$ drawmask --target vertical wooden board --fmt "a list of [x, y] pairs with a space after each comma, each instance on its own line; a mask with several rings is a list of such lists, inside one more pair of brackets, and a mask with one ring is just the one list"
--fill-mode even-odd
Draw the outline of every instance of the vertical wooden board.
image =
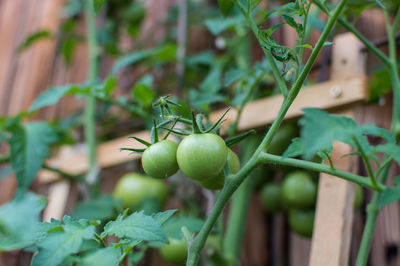
[[[344, 180], [331, 176], [327, 174], [321, 173], [320, 177], [318, 198], [316, 210], [316, 215], [314, 223], [314, 232], [312, 240], [310, 263], [311, 266], [317, 266], [321, 265], [328, 266], [338, 266], [347, 265], [349, 256], [351, 231], [353, 214], [353, 207], [352, 203], [354, 199], [354, 194], [352, 184]], [[351, 148], [345, 144], [339, 143], [335, 143], [331, 157], [334, 164], [337, 169], [348, 171], [350, 170], [351, 162], [348, 157], [342, 158], [342, 155], [351, 152]]]
[[51, 218], [61, 220], [64, 215], [65, 207], [67, 202], [68, 196], [70, 189], [70, 181], [60, 181], [50, 186], [48, 196], [48, 203], [44, 211], [43, 216], [43, 222], [50, 222]]
[[[320, 177], [318, 197], [316, 211], [316, 216], [314, 224], [314, 231], [309, 265], [314, 266], [324, 265], [325, 266], [338, 266], [347, 265], [349, 261], [350, 248], [353, 217], [353, 209], [354, 193], [353, 186], [350, 182], [322, 173]], [[332, 53], [331, 80], [345, 80], [361, 74], [365, 74], [365, 58], [361, 53], [361, 46], [359, 41], [350, 33], [346, 33], [335, 38]], [[352, 149], [347, 145], [340, 143], [334, 143], [331, 157], [336, 168], [347, 171], [352, 171], [352, 161], [350, 156], [342, 157], [345, 154], [351, 153]], [[354, 117], [354, 111], [349, 111], [346, 116]]]

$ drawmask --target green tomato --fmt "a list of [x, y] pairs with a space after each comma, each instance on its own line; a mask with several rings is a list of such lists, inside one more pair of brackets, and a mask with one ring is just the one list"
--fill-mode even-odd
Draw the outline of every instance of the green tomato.
[[289, 224], [291, 229], [296, 233], [302, 236], [307, 237], [311, 237], [313, 232], [313, 228], [315, 215], [315, 211], [313, 210], [308, 210], [290, 209], [289, 212]]
[[355, 210], [359, 209], [361, 207], [363, 200], [363, 191], [361, 186], [357, 184], [354, 184], [354, 201], [353, 206]]
[[167, 200], [168, 192], [167, 188], [163, 182], [149, 177], [144, 176], [134, 173], [129, 173], [120, 178], [114, 189], [113, 194], [114, 198], [121, 199], [124, 208], [131, 207], [139, 207], [144, 201], [153, 199], [159, 202], [160, 206], [163, 206]]
[[176, 173], [179, 169], [176, 158], [176, 154], [178, 146], [176, 143], [170, 140], [163, 140], [152, 145], [145, 150], [142, 157], [142, 163], [143, 169], [145, 173], [152, 177], [160, 179], [168, 177]]
[[184, 138], [177, 148], [177, 161], [180, 168], [185, 175], [197, 181], [204, 181], [218, 175], [223, 169], [227, 159], [228, 149], [223, 139], [219, 135], [208, 133], [203, 134], [193, 134]]
[[[225, 182], [225, 177], [223, 169], [217, 176], [207, 180], [199, 182], [200, 185], [205, 188], [212, 190], [217, 190], [222, 188]], [[228, 147], [227, 162], [229, 169], [229, 171], [233, 174], [237, 173], [240, 169], [240, 162], [238, 156], [229, 148]]]
[[263, 186], [260, 192], [260, 196], [262, 205], [266, 210], [273, 213], [281, 211], [283, 207], [282, 204], [282, 191], [281, 184], [277, 182], [271, 182], [273, 183], [268, 183]]
[[298, 136], [298, 128], [296, 124], [294, 123], [288, 123], [283, 125], [276, 131], [276, 132], [272, 140], [267, 149], [268, 153], [276, 155], [282, 155], [283, 153], [291, 143], [292, 139]]
[[160, 254], [164, 260], [165, 260], [170, 263], [177, 264], [184, 264], [187, 258], [187, 246], [186, 241], [182, 238], [183, 239], [168, 238], [169, 242], [170, 243], [163, 246], [159, 249]]
[[317, 187], [308, 173], [303, 171], [295, 171], [287, 175], [284, 180], [282, 186], [282, 190], [284, 199], [288, 204], [289, 206], [297, 208], [306, 208], [314, 206], [316, 199], [317, 191]]

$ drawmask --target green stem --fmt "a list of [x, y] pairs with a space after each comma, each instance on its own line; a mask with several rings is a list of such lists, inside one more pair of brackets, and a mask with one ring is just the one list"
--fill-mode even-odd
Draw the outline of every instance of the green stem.
[[311, 170], [311, 171], [322, 172], [339, 177], [340, 178], [356, 183], [360, 185], [374, 190], [381, 191], [385, 189], [385, 186], [381, 184], [377, 184], [376, 188], [372, 182], [371, 183], [371, 179], [361, 176], [337, 169], [333, 169], [323, 164], [315, 163], [307, 161], [299, 160], [300, 159], [285, 158], [262, 152], [260, 155], [260, 162], [265, 163], [278, 164], [295, 167]]
[[70, 174], [61, 170], [57, 168], [55, 168], [45, 165], [43, 165], [43, 169], [45, 169], [56, 173], [67, 179], [72, 180], [79, 181], [83, 181], [82, 177], [84, 176], [82, 175], [78, 175]]
[[376, 178], [374, 173], [372, 170], [371, 165], [369, 161], [368, 157], [365, 153], [365, 152], [357, 139], [358, 138], [353, 137], [353, 142], [356, 144], [357, 148], [361, 154], [361, 156], [366, 166], [367, 170], [368, 173], [372, 183], [375, 188], [378, 188], [377, 181], [376, 183]]
[[[95, 14], [93, 4], [93, 0], [86, 0], [85, 10], [87, 25], [87, 36], [89, 51], [89, 63], [88, 82], [96, 82], [98, 74], [98, 64], [97, 55], [98, 49], [97, 38], [97, 34], [95, 18]], [[85, 139], [87, 143], [88, 149], [89, 165], [88, 178], [93, 171], [96, 166], [96, 148], [95, 119], [95, 109], [96, 101], [93, 96], [87, 96], [86, 100], [85, 109]], [[97, 177], [95, 181], [87, 180], [89, 184], [95, 187], [97, 182]]]
[[[194, 239], [192, 243], [189, 247], [189, 254], [187, 262], [187, 265], [192, 266], [197, 264], [200, 254], [200, 252], [204, 245], [208, 235], [228, 200], [244, 180], [246, 177], [258, 163], [259, 156], [264, 149], [269, 145], [276, 131], [282, 122], [290, 106], [296, 97], [299, 91], [310, 71], [315, 60], [334, 25], [339, 15], [345, 6], [346, 0], [341, 0], [337, 6], [333, 14], [329, 19], [319, 39], [298, 79], [294, 84], [287, 97], [282, 105], [276, 118], [268, 132], [252, 157], [237, 174], [229, 176], [228, 179], [217, 200], [214, 207], [199, 233]], [[236, 4], [239, 2], [235, 0]]]
[[[349, 31], [353, 33], [363, 44], [381, 60], [386, 66], [390, 66], [390, 61], [388, 57], [384, 54], [374, 45], [366, 38], [352, 25], [342, 18], [338, 18], [338, 22], [343, 26]], [[314, 0], [314, 3], [325, 13], [329, 16], [333, 16], [330, 12], [327, 7], [325, 7], [323, 3], [322, 4], [320, 0]]]
[[[379, 206], [379, 202], [382, 192], [378, 191], [375, 191], [371, 200], [367, 207], [367, 218], [363, 233], [359, 251], [357, 257], [356, 266], [365, 266], [368, 260], [368, 256], [370, 249], [371, 241], [373, 234], [377, 218], [380, 210]], [[391, 164], [388, 164], [384, 171], [382, 176], [379, 181], [384, 184], [386, 182]]]
[[[264, 53], [271, 67], [274, 76], [282, 93], [285, 97], [288, 95], [288, 89], [286, 83], [283, 78], [276, 64], [275, 60], [272, 55], [271, 51], [268, 50], [263, 48]], [[250, 14], [245, 11], [241, 5], [238, 0], [233, 0], [235, 4], [239, 9], [245, 18], [250, 27], [258, 41], [261, 47], [263, 47], [261, 42], [260, 41], [258, 31], [259, 33], [259, 30], [255, 22], [252, 18]]]
[[399, 24], [400, 18], [400, 9], [399, 7], [393, 26], [390, 25], [388, 10], [384, 10], [385, 19], [389, 43], [389, 55], [390, 61], [389, 72], [391, 77], [393, 92], [393, 107], [392, 126], [392, 130], [396, 138], [398, 138], [400, 127], [400, 83], [397, 65], [396, 44], [395, 36], [397, 28], [394, 27]]

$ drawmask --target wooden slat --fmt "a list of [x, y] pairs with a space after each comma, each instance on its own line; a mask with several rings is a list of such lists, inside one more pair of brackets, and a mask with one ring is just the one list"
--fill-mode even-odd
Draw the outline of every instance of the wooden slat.
[[70, 181], [60, 181], [50, 186], [48, 196], [48, 203], [44, 211], [43, 216], [43, 222], [50, 222], [52, 218], [54, 219], [61, 220], [64, 215], [65, 208], [67, 201], [70, 189]]
[[[339, 108], [347, 105], [367, 100], [366, 85], [365, 77], [361, 76], [349, 80], [334, 82], [327, 82], [304, 88], [299, 95], [288, 112], [286, 118], [294, 118], [301, 115], [301, 109], [305, 107], [312, 107], [324, 109]], [[239, 123], [239, 130], [245, 130], [265, 125], [271, 123], [276, 116], [282, 100], [282, 96], [274, 96], [249, 103], [244, 109], [242, 114], [242, 118]], [[103, 168], [108, 167], [136, 159], [140, 158], [140, 154], [133, 154], [128, 156], [129, 152], [119, 152], [120, 147], [142, 148], [137, 142], [126, 139], [129, 136], [124, 136], [98, 145], [97, 153], [99, 166]], [[74, 174], [84, 173], [87, 169], [88, 165], [86, 152], [84, 148], [77, 146], [78, 147], [68, 148], [68, 156], [62, 155], [58, 155], [49, 161], [50, 166], [58, 168], [66, 172]], [[56, 174], [44, 170], [39, 173], [39, 180], [44, 183], [56, 180], [58, 178]], [[227, 120], [224, 124], [225, 128], [234, 121], [236, 110], [231, 110], [227, 115]], [[149, 141], [150, 135], [148, 131], [143, 131], [130, 134]], [[211, 114], [211, 120], [216, 121], [225, 110], [220, 110]], [[332, 96], [332, 88], [341, 90], [341, 94], [337, 97]]]
[[[353, 215], [354, 189], [352, 183], [324, 173], [321, 173], [320, 177], [315, 221], [309, 266], [339, 266], [348, 265], [349, 260]], [[352, 34], [344, 34], [335, 38], [334, 42], [332, 58], [332, 79], [346, 79], [352, 76], [363, 73], [365, 60], [360, 52], [360, 43]], [[351, 171], [351, 167], [354, 163], [353, 158], [349, 156], [342, 156], [352, 152], [351, 147], [342, 143], [334, 143], [331, 157], [333, 163], [336, 168], [346, 171]], [[354, 108], [347, 112], [346, 116], [354, 118]]]
[[[366, 79], [362, 75], [348, 80], [332, 81], [326, 82], [303, 88], [289, 110], [285, 118], [287, 119], [299, 117], [302, 113], [301, 109], [305, 107], [311, 107], [323, 109], [327, 109], [338, 108], [366, 100], [368, 97], [366, 89]], [[254, 101], [246, 105], [243, 110], [238, 126], [239, 131], [242, 131], [266, 125], [272, 123], [276, 117], [283, 100], [281, 95], [274, 96]], [[237, 110], [232, 108], [226, 116], [227, 121], [223, 125], [225, 128], [236, 119]], [[213, 113], [209, 116], [211, 121], [217, 121], [225, 110], [221, 110]], [[335, 90], [341, 91], [340, 95], [335, 97], [332, 92]]]

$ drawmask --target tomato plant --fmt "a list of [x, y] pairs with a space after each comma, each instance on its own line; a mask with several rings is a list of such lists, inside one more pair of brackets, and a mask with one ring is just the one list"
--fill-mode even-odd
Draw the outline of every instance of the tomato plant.
[[[400, 162], [399, 134], [400, 130], [400, 85], [396, 37], [400, 22], [400, 8], [396, 1], [368, 1], [356, 3], [341, 0], [331, 4], [324, 1], [292, 1], [269, 10], [257, 0], [218, 0], [223, 17], [212, 4], [201, 1], [179, 1], [178, 8], [168, 16], [166, 26], [179, 25], [166, 31], [165, 41], [148, 49], [140, 37], [141, 21], [146, 18], [145, 6], [139, 1], [66, 0], [65, 21], [61, 27], [60, 50], [67, 64], [71, 62], [74, 49], [80, 41], [88, 41], [88, 73], [86, 81], [49, 88], [36, 99], [28, 110], [8, 117], [0, 117], [0, 142], [6, 153], [0, 156], [0, 163], [6, 165], [15, 172], [18, 188], [12, 201], [0, 207], [0, 250], [26, 249], [35, 252], [31, 265], [98, 265], [139, 264], [149, 247], [160, 246], [160, 254], [173, 263], [186, 263], [190, 266], [198, 264], [205, 243], [218, 253], [218, 265], [233, 265], [239, 262], [247, 211], [256, 181], [256, 168], [263, 174], [266, 165], [278, 169], [275, 180], [280, 180], [284, 173], [278, 168], [300, 169], [287, 174], [281, 184], [274, 182], [266, 184], [259, 193], [264, 207], [271, 212], [288, 211], [289, 224], [294, 232], [307, 237], [312, 236], [317, 186], [309, 173], [325, 173], [355, 183], [355, 210], [363, 203], [362, 189], [370, 189], [374, 193], [366, 211], [366, 223], [357, 260], [357, 266], [366, 266], [373, 232], [379, 212], [385, 205], [400, 200], [400, 182], [387, 183], [391, 166]], [[390, 131], [373, 125], [359, 125], [351, 118], [335, 115], [313, 108], [303, 108], [299, 122], [300, 137], [296, 123], [284, 122], [298, 95], [308, 82], [308, 77], [323, 47], [336, 44], [327, 41], [333, 36], [335, 26], [338, 32], [345, 30], [353, 33], [381, 62], [386, 75], [380, 75], [379, 87], [393, 88], [393, 111]], [[99, 144], [102, 140], [121, 136], [127, 124], [130, 130], [149, 130], [151, 143], [132, 136], [146, 148], [120, 148], [142, 154], [142, 166], [146, 174], [156, 179], [133, 173], [127, 174], [118, 181], [112, 195], [122, 201], [123, 211], [119, 202], [101, 194], [104, 169], [119, 160], [104, 160]], [[42, 169], [70, 182], [79, 183], [78, 198], [87, 200], [79, 204], [71, 215], [41, 225], [41, 213], [46, 204], [44, 198], [28, 192], [33, 182]], [[269, 129], [252, 145], [240, 145], [241, 163], [231, 148], [252, 134], [254, 130], [238, 134], [248, 126], [245, 117], [247, 103], [265, 96], [274, 96], [283, 104], [276, 111], [261, 107], [253, 115], [252, 119], [272, 111], [276, 114], [270, 125], [255, 124]], [[370, 6], [382, 8], [387, 29], [388, 49], [379, 49], [353, 26], [353, 18]], [[55, 121], [31, 121], [31, 116], [41, 109], [55, 104], [67, 95], [85, 99], [84, 110], [77, 116]], [[83, 144], [87, 153], [87, 168], [76, 171], [75, 166], [47, 160], [52, 154], [54, 146], [70, 145], [75, 143]], [[354, 152], [342, 156], [358, 156], [365, 167], [365, 175], [340, 170], [331, 157], [334, 142], [341, 142], [351, 146]], [[168, 196], [166, 185], [159, 180], [174, 175], [179, 169], [195, 183], [178, 174], [168, 180], [175, 195], [176, 206], [201, 219], [173, 216], [176, 210], [149, 213], [143, 206], [150, 200], [163, 206]], [[210, 31], [216, 45], [193, 55], [187, 35], [191, 26]], [[291, 47], [280, 44], [272, 34], [285, 24], [297, 34], [296, 43]], [[38, 39], [60, 37], [42, 29], [28, 38], [18, 50], [22, 52]], [[225, 120], [226, 111], [216, 123], [214, 108], [229, 105], [234, 109]], [[133, 43], [138, 51], [127, 52], [119, 46], [120, 35]], [[77, 25], [85, 15], [87, 37], [80, 36]], [[263, 53], [261, 61], [256, 59], [253, 40], [258, 43]], [[314, 44], [309, 36], [316, 30], [322, 32]], [[212, 232], [218, 232], [216, 244], [206, 238]], [[116, 61], [112, 67], [98, 67], [108, 61]], [[180, 144], [166, 139], [171, 133]], [[133, 120], [128, 123], [117, 124], [125, 117]], [[216, 193], [198, 188], [198, 184], [208, 189], [221, 191]], [[231, 198], [230, 212], [223, 212]], [[135, 163], [131, 161], [127, 169], [135, 169]], [[316, 155], [324, 161], [311, 160]], [[269, 172], [263, 180], [274, 177]], [[129, 78], [121, 77], [133, 70]], [[116, 59], [101, 60], [111, 55]], [[172, 93], [162, 97], [159, 92]], [[131, 92], [122, 96], [128, 87]]]
[[155, 200], [162, 206], [166, 203], [168, 192], [166, 186], [161, 181], [153, 179], [149, 177], [144, 176], [134, 173], [129, 173], [120, 178], [114, 189], [113, 194], [114, 197], [122, 200], [124, 207], [137, 207], [141, 204], [146, 200]]

